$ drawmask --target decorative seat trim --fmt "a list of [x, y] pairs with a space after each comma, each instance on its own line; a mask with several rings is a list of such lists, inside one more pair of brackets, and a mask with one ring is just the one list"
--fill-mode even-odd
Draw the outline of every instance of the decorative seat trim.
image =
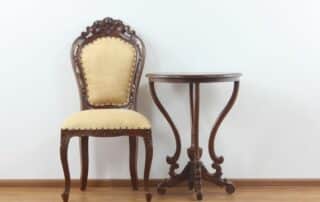
[[93, 109], [91, 110], [86, 110], [75, 113], [66, 119], [62, 125], [62, 129], [75, 130], [120, 130], [141, 129], [151, 129], [151, 125], [147, 118], [141, 114], [135, 111], [126, 109]]

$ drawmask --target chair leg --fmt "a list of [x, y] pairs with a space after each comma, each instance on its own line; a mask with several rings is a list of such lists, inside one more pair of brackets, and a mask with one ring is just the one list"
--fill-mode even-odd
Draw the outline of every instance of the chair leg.
[[89, 161], [88, 152], [88, 141], [89, 137], [87, 136], [83, 136], [85, 137], [80, 137], [80, 146], [81, 164], [81, 169], [80, 186], [80, 190], [85, 191], [87, 187], [88, 173], [88, 165]]
[[129, 136], [129, 140], [130, 150], [129, 149], [130, 155], [129, 153], [130, 168], [131, 182], [133, 190], [138, 190], [138, 181], [137, 168], [137, 164], [138, 146], [138, 141], [137, 137], [131, 136]]
[[71, 182], [70, 179], [70, 175], [68, 161], [68, 147], [70, 140], [71, 137], [69, 135], [61, 134], [61, 139], [60, 152], [60, 156], [64, 174], [65, 180], [65, 187], [64, 191], [61, 196], [62, 196], [63, 202], [68, 202], [69, 198], [70, 186]]
[[153, 155], [152, 137], [151, 134], [146, 136], [145, 135], [144, 140], [146, 153], [145, 162], [144, 179], [144, 189], [146, 193], [146, 201], [149, 202], [152, 200], [152, 195], [149, 190], [149, 178], [152, 161]]

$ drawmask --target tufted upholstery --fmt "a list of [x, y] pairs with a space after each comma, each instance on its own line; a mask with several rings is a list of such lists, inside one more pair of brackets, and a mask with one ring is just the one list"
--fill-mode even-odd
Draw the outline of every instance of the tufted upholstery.
[[68, 130], [77, 129], [84, 130], [89, 129], [87, 130], [94, 129], [149, 129], [152, 127], [146, 117], [139, 113], [135, 111], [126, 109], [92, 109], [90, 110], [85, 110], [74, 114], [67, 118], [63, 124], [62, 129], [70, 129]]
[[85, 83], [86, 81], [88, 101], [92, 106], [111, 105], [124, 105], [128, 103], [131, 84], [134, 69], [136, 62], [136, 51], [133, 46], [122, 39], [114, 37], [101, 37], [84, 46], [80, 53], [81, 63], [81, 67], [83, 68]]

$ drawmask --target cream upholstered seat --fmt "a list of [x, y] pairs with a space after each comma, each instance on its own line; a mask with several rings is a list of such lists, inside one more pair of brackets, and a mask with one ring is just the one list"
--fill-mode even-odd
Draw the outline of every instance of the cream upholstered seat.
[[62, 127], [63, 129], [72, 130], [80, 130], [101, 129], [150, 129], [151, 126], [147, 118], [141, 114], [135, 111], [126, 109], [92, 109], [90, 110], [86, 110], [75, 113], [65, 120]]

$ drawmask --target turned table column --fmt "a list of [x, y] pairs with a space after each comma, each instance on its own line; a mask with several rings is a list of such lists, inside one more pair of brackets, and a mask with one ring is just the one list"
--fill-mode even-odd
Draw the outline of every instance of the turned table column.
[[[233, 193], [235, 189], [234, 185], [226, 179], [222, 178], [222, 172], [221, 165], [224, 159], [216, 155], [214, 144], [217, 131], [223, 120], [234, 104], [238, 93], [241, 74], [239, 73], [174, 73], [167, 73], [157, 74], [154, 73], [146, 75], [149, 79], [150, 92], [155, 103], [168, 122], [173, 132], [176, 142], [176, 152], [171, 156], [167, 156], [167, 162], [170, 166], [169, 173], [169, 179], [166, 179], [158, 185], [158, 192], [163, 195], [166, 191], [166, 188], [174, 186], [183, 181], [187, 180], [189, 189], [194, 191], [198, 200], [202, 200], [202, 190], [201, 181], [206, 180], [214, 183], [226, 189], [227, 193]], [[158, 98], [155, 88], [155, 82], [174, 83], [184, 83], [189, 84], [189, 92], [191, 121], [191, 145], [187, 152], [190, 160], [181, 173], [177, 174], [175, 171], [179, 166], [177, 162], [181, 151], [181, 146], [180, 135], [169, 114], [163, 106]], [[199, 118], [200, 96], [200, 83], [210, 83], [221, 82], [233, 82], [233, 91], [231, 97], [222, 111], [219, 115], [211, 131], [208, 143], [208, 148], [210, 156], [213, 162], [212, 167], [215, 171], [212, 175], [201, 162], [202, 149], [199, 145]]]

